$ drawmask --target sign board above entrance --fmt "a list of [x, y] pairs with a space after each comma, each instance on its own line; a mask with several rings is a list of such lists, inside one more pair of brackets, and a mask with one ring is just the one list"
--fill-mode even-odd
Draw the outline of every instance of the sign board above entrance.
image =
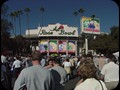
[[51, 24], [46, 27], [38, 27], [39, 32], [38, 33], [39, 38], [40, 37], [45, 36], [67, 36], [74, 37], [78, 37], [78, 29], [75, 27], [70, 27], [66, 25], [63, 25], [58, 23], [56, 24]]

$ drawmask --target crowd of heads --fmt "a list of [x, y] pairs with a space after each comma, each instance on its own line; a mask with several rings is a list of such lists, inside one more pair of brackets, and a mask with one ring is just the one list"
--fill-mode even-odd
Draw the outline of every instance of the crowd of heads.
[[[108, 62], [109, 62], [111, 61], [116, 63], [117, 60], [116, 60], [115, 56], [111, 54], [107, 54], [107, 56], [102, 55], [104, 54], [93, 56], [94, 55], [90, 54], [84, 55], [86, 54], [77, 57], [73, 56], [75, 57], [63, 57], [65, 58], [58, 56], [50, 57], [46, 58], [45, 57], [42, 53], [39, 52], [41, 51], [36, 50], [32, 52], [30, 56], [25, 56], [30, 58], [30, 61], [34, 62], [35, 61], [41, 62], [42, 58], [45, 58], [45, 65], [45, 66], [49, 66], [46, 68], [50, 68], [54, 66], [54, 64], [59, 64], [59, 65], [63, 67], [64, 66], [62, 66], [63, 62], [67, 61], [65, 62], [70, 62], [70, 59], [73, 59], [75, 64], [74, 68], [75, 67], [76, 67], [78, 62], [80, 62], [79, 67], [78, 66], [77, 70], [80, 74], [80, 77], [84, 79], [84, 80], [88, 78], [94, 78], [98, 79], [97, 75], [96, 74], [98, 69], [97, 68], [95, 65], [94, 60], [96, 58], [104, 57], [108, 58]], [[16, 57], [15, 55], [13, 59], [15, 60], [19, 60], [22, 61], [22, 57], [17, 55]], [[76, 58], [78, 59], [75, 59]]]

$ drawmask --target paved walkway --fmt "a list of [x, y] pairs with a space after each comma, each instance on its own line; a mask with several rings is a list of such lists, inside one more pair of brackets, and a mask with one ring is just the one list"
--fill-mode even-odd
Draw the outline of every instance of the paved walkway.
[[77, 78], [72, 79], [66, 83], [65, 88], [65, 90], [74, 90], [75, 86], [80, 79], [80, 77], [75, 77]]

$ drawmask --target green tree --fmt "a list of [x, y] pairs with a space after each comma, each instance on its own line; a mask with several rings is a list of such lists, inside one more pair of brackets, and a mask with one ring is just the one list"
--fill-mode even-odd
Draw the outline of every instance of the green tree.
[[103, 34], [105, 35], [98, 35], [95, 40], [91, 40], [93, 41], [89, 44], [91, 46], [89, 48], [93, 50], [96, 50], [98, 54], [99, 52], [102, 53], [104, 52], [105, 54], [108, 50], [109, 49], [108, 44], [109, 44], [108, 41], [110, 42], [111, 38], [110, 39], [109, 35]]
[[9, 7], [5, 4], [3, 4], [1, 8], [1, 17], [2, 19], [6, 19], [8, 15], [8, 11]]
[[7, 50], [9, 45], [8, 42], [10, 42], [10, 32], [12, 28], [12, 23], [11, 22], [7, 20], [8, 12], [7, 14], [8, 9], [9, 9], [7, 5], [3, 4], [1, 10], [1, 50], [2, 52], [4, 48], [7, 48]]
[[22, 50], [25, 49], [25, 45], [26, 43], [25, 39], [22, 35], [18, 35], [13, 39], [15, 39], [17, 48], [16, 49], [17, 54], [22, 54]]
[[98, 35], [94, 41], [93, 39], [93, 42], [89, 44], [91, 46], [89, 48], [97, 51], [97, 53], [105, 53], [103, 54], [109, 53], [113, 53], [117, 51], [119, 51], [119, 27], [118, 26], [114, 26], [110, 28], [111, 32], [111, 33], [107, 35], [107, 34]]
[[119, 27], [118, 26], [114, 26], [109, 29], [111, 30], [110, 37], [112, 38], [112, 42], [115, 41], [113, 42], [115, 43], [111, 43], [114, 45], [110, 47], [113, 47], [113, 50], [114, 52], [119, 50]]

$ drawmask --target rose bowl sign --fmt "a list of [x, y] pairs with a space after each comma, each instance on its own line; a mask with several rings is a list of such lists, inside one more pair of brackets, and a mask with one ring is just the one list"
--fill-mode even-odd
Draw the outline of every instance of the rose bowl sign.
[[44, 36], [65, 36], [78, 37], [78, 31], [76, 27], [69, 27], [66, 25], [62, 25], [58, 23], [57, 24], [53, 24], [49, 25], [46, 27], [38, 27], [39, 32], [38, 35], [39, 37]]

